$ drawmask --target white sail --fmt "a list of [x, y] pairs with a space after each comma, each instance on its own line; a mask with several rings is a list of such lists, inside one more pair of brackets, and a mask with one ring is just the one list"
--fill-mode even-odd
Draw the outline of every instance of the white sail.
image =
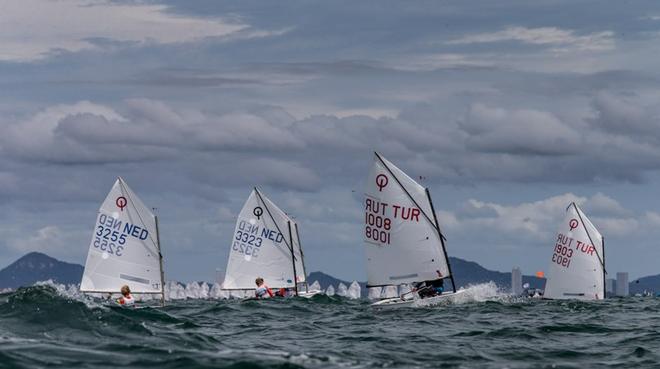
[[604, 260], [603, 237], [577, 205], [573, 203], [568, 207], [566, 216], [560, 225], [554, 244], [548, 272], [544, 294], [544, 298], [557, 299], [599, 300], [604, 298]]
[[255, 281], [256, 277], [262, 277], [270, 288], [294, 288], [294, 277], [289, 224], [290, 218], [255, 188], [245, 204], [238, 217], [232, 240], [225, 278], [223, 284], [223, 289], [256, 289]]
[[84, 292], [119, 292], [122, 285], [128, 285], [133, 293], [162, 293], [163, 283], [162, 279], [160, 254], [155, 216], [142, 202], [120, 177], [118, 178], [99, 210], [91, 241], [80, 288]]
[[439, 233], [434, 224], [434, 217], [429, 198], [424, 188], [391, 163], [376, 153], [366, 186], [365, 201], [365, 226], [363, 232], [367, 261], [368, 286], [396, 285], [438, 278], [438, 271], [444, 277], [450, 276], [447, 260]]
[[382, 292], [382, 287], [372, 287], [368, 288], [368, 298], [372, 300], [379, 299], [381, 298]]

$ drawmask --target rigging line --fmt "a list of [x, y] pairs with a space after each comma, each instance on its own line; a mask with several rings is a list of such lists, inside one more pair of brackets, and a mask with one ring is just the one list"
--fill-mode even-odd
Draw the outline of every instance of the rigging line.
[[[271, 212], [265, 201], [263, 199], [258, 188], [255, 187], [254, 190], [257, 195], [266, 209], [267, 212], [269, 216], [273, 222], [276, 228], [280, 234], [284, 235], [284, 234], [280, 229]], [[287, 242], [286, 237], [283, 237], [283, 241], [284, 241], [288, 249], [288, 250], [292, 252], [293, 261], [298, 260], [295, 258], [295, 254], [293, 251], [293, 247]], [[295, 281], [295, 276], [294, 279]]]
[[[584, 229], [593, 247], [601, 266], [602, 266], [604, 273], [607, 273], [605, 267], [604, 261], [601, 258], [599, 253], [598, 252], [586, 226], [586, 224], [582, 218], [580, 210], [574, 202], [572, 202], [571, 205], [573, 205], [576, 210], [576, 211]], [[569, 206], [570, 209], [570, 204]]]
[[[124, 185], [123, 181], [121, 178], [119, 179], [121, 190], [123, 195], [127, 196], [129, 201], [132, 203], [134, 209], [135, 208], [136, 209], [136, 213], [142, 225], [142, 226], [146, 226], [146, 224], [142, 218], [139, 211], [135, 205], [135, 203], [130, 195], [129, 191], [127, 189]], [[159, 256], [162, 256], [160, 248], [158, 244], [154, 240], [152, 236], [151, 232], [148, 232], [148, 236], [150, 240], [155, 247], [158, 251]], [[144, 247], [149, 251], [152, 251], [145, 247], [147, 246]], [[129, 209], [126, 210], [129, 211]]]
[[436, 227], [434, 222], [430, 218], [409, 192], [403, 185], [397, 177], [388, 166], [377, 152], [374, 153], [380, 161], [390, 174], [397, 182], [401, 188], [406, 194], [409, 198], [421, 212], [429, 223], [434, 227], [432, 228], [437, 229], [440, 236], [445, 240], [446, 239], [438, 227]]
[[304, 282], [306, 287], [306, 290], [308, 293], [309, 289], [307, 278], [305, 263], [304, 259], [304, 255], [298, 229], [297, 223], [294, 222], [294, 226], [296, 235], [296, 238], [298, 242], [298, 248], [300, 252], [302, 268], [303, 268], [303, 274], [305, 278]]

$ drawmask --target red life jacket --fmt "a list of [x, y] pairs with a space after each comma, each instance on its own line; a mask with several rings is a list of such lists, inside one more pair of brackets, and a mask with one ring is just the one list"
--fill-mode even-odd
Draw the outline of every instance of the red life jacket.
[[118, 299], [118, 303], [121, 305], [125, 305], [129, 306], [134, 304], [135, 300], [134, 302], [133, 296], [129, 294], [128, 296], [123, 296]]
[[263, 285], [259, 287], [255, 290], [255, 294], [257, 298], [266, 298], [264, 291], [268, 294], [268, 296], [272, 298], [274, 295], [272, 291], [266, 284]]

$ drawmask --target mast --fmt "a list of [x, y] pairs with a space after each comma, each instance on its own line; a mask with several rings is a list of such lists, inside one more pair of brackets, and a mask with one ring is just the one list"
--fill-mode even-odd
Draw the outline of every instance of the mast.
[[424, 188], [430, 205], [434, 220], [436, 229], [440, 237], [441, 245], [450, 276], [450, 279], [452, 283], [452, 288], [454, 293], [456, 292], [456, 288], [455, 283], [451, 269], [451, 267], [446, 250], [444, 241], [446, 241], [440, 229], [436, 213], [435, 212], [433, 203], [428, 188]]
[[605, 254], [604, 237], [602, 236], [601, 238], [603, 266], [603, 299], [605, 299], [606, 295], [606, 279], [605, 260]]
[[308, 285], [306, 269], [304, 260], [304, 256], [300, 239], [297, 223], [294, 223], [295, 233], [296, 233], [296, 237], [298, 241], [299, 250], [301, 255], [301, 261], [303, 269], [303, 274], [305, 277], [305, 283], [304, 281], [306, 293], [307, 292], [309, 291], [309, 285]]
[[[158, 218], [155, 214], [154, 216], [156, 228], [156, 239], [159, 257], [160, 274], [161, 280], [161, 306], [165, 306], [164, 280], [163, 257], [161, 249], [159, 230], [159, 225]], [[155, 211], [155, 207], [153, 210]]]
[[295, 261], [295, 257], [293, 245], [292, 231], [291, 226], [291, 222], [287, 221], [289, 236], [289, 240], [290, 238], [291, 245], [290, 249], [292, 258], [293, 273], [294, 285], [295, 295], [298, 296], [298, 290], [297, 275]]

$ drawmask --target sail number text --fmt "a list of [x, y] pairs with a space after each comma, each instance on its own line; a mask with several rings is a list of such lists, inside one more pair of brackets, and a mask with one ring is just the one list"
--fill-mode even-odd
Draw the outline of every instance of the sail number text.
[[392, 219], [413, 222], [419, 222], [421, 211], [415, 207], [407, 207], [393, 204], [389, 204], [369, 198], [365, 200], [365, 237], [367, 241], [371, 241], [387, 245], [391, 243], [391, 238], [390, 231], [392, 227]]
[[111, 255], [122, 256], [127, 239], [127, 237], [133, 237], [142, 241], [146, 239], [149, 234], [148, 230], [128, 222], [123, 222], [120, 220], [102, 213], [99, 216], [94, 237], [93, 246]]
[[258, 257], [259, 255], [260, 248], [264, 239], [269, 240], [277, 244], [281, 243], [284, 239], [283, 234], [277, 231], [271, 230], [265, 227], [261, 228], [257, 225], [254, 225], [241, 219], [233, 241], [232, 250], [236, 252], [254, 257]]
[[[552, 262], [564, 267], [568, 268], [570, 265], [574, 251], [583, 253], [592, 256], [594, 255], [595, 249], [593, 245], [579, 241], [560, 233], [558, 236], [552, 257]], [[575, 246], [573, 246], [575, 240]]]

